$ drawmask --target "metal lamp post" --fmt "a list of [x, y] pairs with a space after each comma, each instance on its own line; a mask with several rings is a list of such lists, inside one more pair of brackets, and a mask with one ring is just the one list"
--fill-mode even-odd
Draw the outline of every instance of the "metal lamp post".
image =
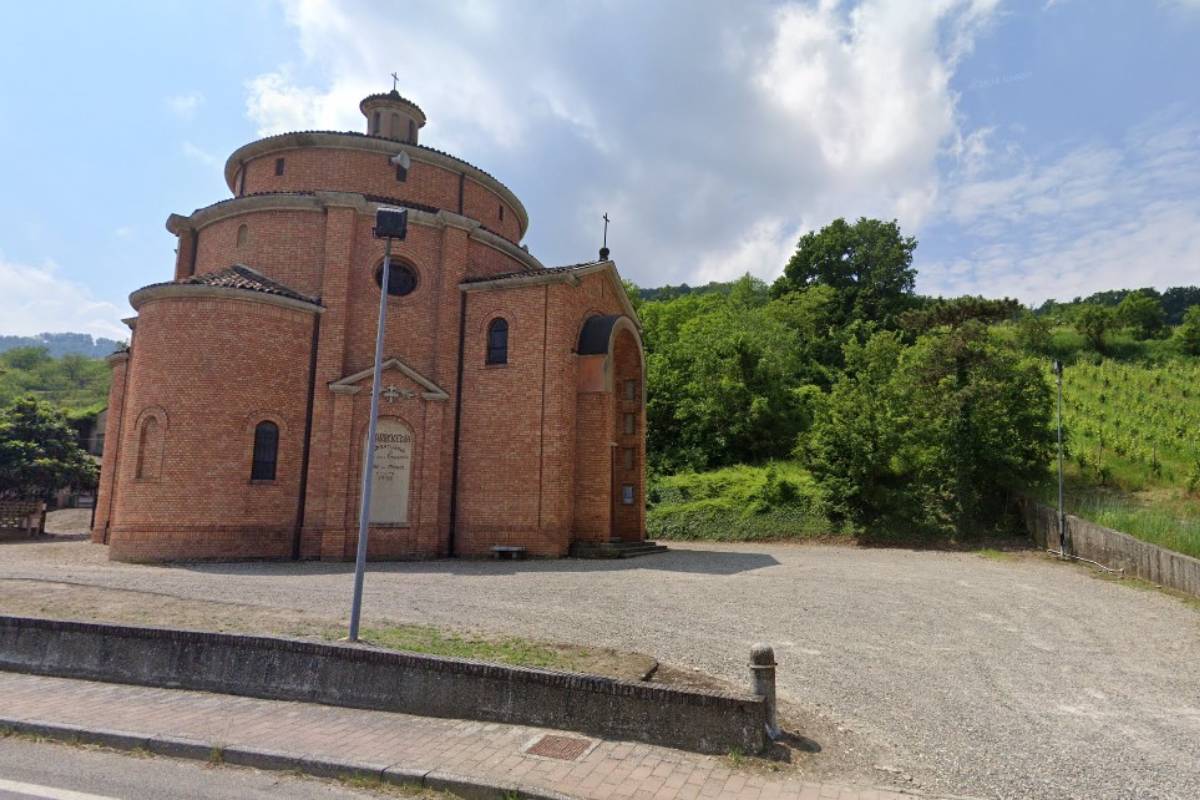
[[358, 638], [368, 540], [369, 522], [381, 376], [382, 354], [386, 323], [386, 312], [390, 272], [391, 251], [393, 239], [405, 240], [407, 227], [407, 209], [385, 208], [378, 209], [373, 233], [376, 238], [386, 239], [385, 255], [380, 283], [380, 299], [374, 357], [368, 429], [364, 453], [355, 574], [350, 624], [348, 638], [349, 642], [357, 642]]

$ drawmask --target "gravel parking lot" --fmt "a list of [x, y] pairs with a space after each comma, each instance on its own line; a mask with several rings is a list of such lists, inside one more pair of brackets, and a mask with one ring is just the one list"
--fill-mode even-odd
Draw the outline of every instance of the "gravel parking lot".
[[[420, 622], [637, 651], [742, 683], [749, 646], [757, 640], [773, 642], [781, 665], [780, 695], [819, 731], [845, 738], [837, 744], [885, 781], [953, 794], [1003, 798], [1197, 798], [1200, 790], [1200, 610], [1172, 597], [1095, 578], [1083, 568], [1057, 563], [1034, 554], [989, 559], [976, 554], [804, 545], [700, 545], [687, 542], [665, 554], [628, 561], [441, 562], [372, 564], [365, 584], [367, 621]], [[0, 544], [0, 592], [6, 579], [55, 581], [332, 614], [349, 605], [351, 565], [270, 563], [153, 567], [109, 563], [103, 547], [77, 540], [43, 544]]]

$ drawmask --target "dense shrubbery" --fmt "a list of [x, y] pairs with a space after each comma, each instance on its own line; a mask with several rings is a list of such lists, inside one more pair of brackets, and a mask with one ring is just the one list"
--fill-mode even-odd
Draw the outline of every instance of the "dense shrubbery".
[[648, 534], [653, 538], [715, 540], [758, 540], [821, 536], [838, 531], [820, 511], [820, 495], [810, 476], [797, 463], [782, 461], [760, 466], [739, 465], [701, 473], [687, 472], [659, 478], [651, 488], [647, 520]]
[[1041, 369], [994, 343], [979, 322], [924, 335], [907, 348], [895, 333], [879, 333], [864, 344], [847, 346], [847, 368], [820, 406], [811, 432], [798, 449], [822, 491], [831, 520], [846, 520], [877, 537], [930, 534], [964, 536], [996, 526], [1012, 488], [1034, 484], [1046, 478], [1051, 449], [1050, 389]]
[[[913, 241], [893, 223], [862, 219], [851, 224], [842, 220], [802, 237], [782, 276], [772, 287], [748, 276], [736, 282], [637, 294], [647, 350], [649, 464], [653, 487], [650, 527], [655, 535], [760, 537], [830, 530], [830, 519], [879, 534], [934, 533], [959, 537], [996, 526], [1007, 493], [1044, 480], [1051, 458], [1049, 360], [1056, 357], [1072, 365], [1097, 364], [1113, 358], [1166, 364], [1200, 350], [1200, 307], [1185, 311], [1183, 304], [1200, 300], [1196, 287], [1100, 293], [1068, 304], [1049, 303], [1030, 313], [1014, 301], [977, 298], [930, 299], [914, 295]], [[770, 500], [748, 487], [768, 484], [764, 467], [730, 468], [788, 458], [794, 451], [802, 460], [787, 467], [799, 493]]]

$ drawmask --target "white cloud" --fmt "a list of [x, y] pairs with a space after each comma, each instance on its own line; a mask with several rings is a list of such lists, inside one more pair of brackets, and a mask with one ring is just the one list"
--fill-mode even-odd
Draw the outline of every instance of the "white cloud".
[[224, 162], [219, 157], [188, 141], [181, 142], [181, 150], [184, 156], [201, 164], [208, 167], [221, 166]]
[[551, 15], [537, 2], [444, 4], [413, 2], [403, 14], [384, 15], [368, 0], [292, 0], [284, 5], [304, 56], [247, 82], [247, 115], [262, 135], [305, 128], [363, 129], [357, 103], [364, 95], [391, 88], [389, 72], [401, 75], [399, 91], [420, 104], [430, 117], [421, 142], [450, 151], [495, 173], [519, 194], [532, 215], [530, 246], [548, 263], [568, 263], [594, 256], [600, 237], [599, 214], [611, 212], [610, 245], [625, 275], [644, 285], [735, 277], [747, 271], [769, 278], [780, 272], [800, 230], [812, 229], [839, 215], [897, 217], [906, 229], [917, 229], [940, 207], [939, 159], [977, 164], [987, 159], [987, 134], [962, 130], [950, 78], [994, 15], [998, 0], [865, 0], [852, 7], [833, 0], [779, 5], [696, 0], [686, 12], [659, 4], [617, 3], [558, 6]]
[[166, 99], [166, 106], [174, 115], [184, 121], [191, 121], [204, 101], [204, 95], [198, 92], [189, 93], [171, 96]]
[[1019, 164], [959, 183], [947, 192], [944, 213], [964, 231], [964, 255], [950, 263], [921, 265], [922, 290], [949, 294], [976, 293], [1013, 295], [1036, 304], [1048, 298], [1070, 299], [1102, 288], [1187, 285], [1196, 283], [1200, 268], [1200, 152], [1200, 120], [1176, 110], [1135, 126], [1121, 142], [1094, 142], [1079, 145], [1053, 158], [1038, 160], [1023, 156]]
[[57, 266], [50, 261], [39, 267], [14, 263], [0, 256], [0, 334], [31, 335], [44, 332], [80, 332], [121, 340], [129, 338], [129, 330], [119, 322], [124, 311], [115, 304], [96, 298], [88, 288], [61, 276]]

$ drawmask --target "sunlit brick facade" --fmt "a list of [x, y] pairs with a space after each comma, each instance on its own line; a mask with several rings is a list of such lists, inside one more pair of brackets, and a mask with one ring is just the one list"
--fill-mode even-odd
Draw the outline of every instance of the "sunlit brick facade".
[[300, 132], [269, 137], [241, 147], [227, 161], [224, 177], [234, 196], [166, 223], [178, 240], [174, 279], [134, 291], [131, 350], [112, 356], [113, 377], [93, 541], [107, 543], [115, 560], [160, 560], [257, 558], [350, 559], [355, 553], [383, 243], [372, 236], [375, 211], [382, 205], [409, 208], [408, 238], [394, 244], [383, 379], [369, 556], [379, 559], [488, 555], [497, 545], [524, 548], [529, 555], [562, 556], [577, 542], [640, 541], [644, 535], [644, 372], [639, 327], [611, 260], [547, 269], [519, 244], [529, 221], [521, 202], [498, 180], [466, 162], [416, 142], [425, 114], [395, 92], [368, 97], [361, 105], [368, 133]]

